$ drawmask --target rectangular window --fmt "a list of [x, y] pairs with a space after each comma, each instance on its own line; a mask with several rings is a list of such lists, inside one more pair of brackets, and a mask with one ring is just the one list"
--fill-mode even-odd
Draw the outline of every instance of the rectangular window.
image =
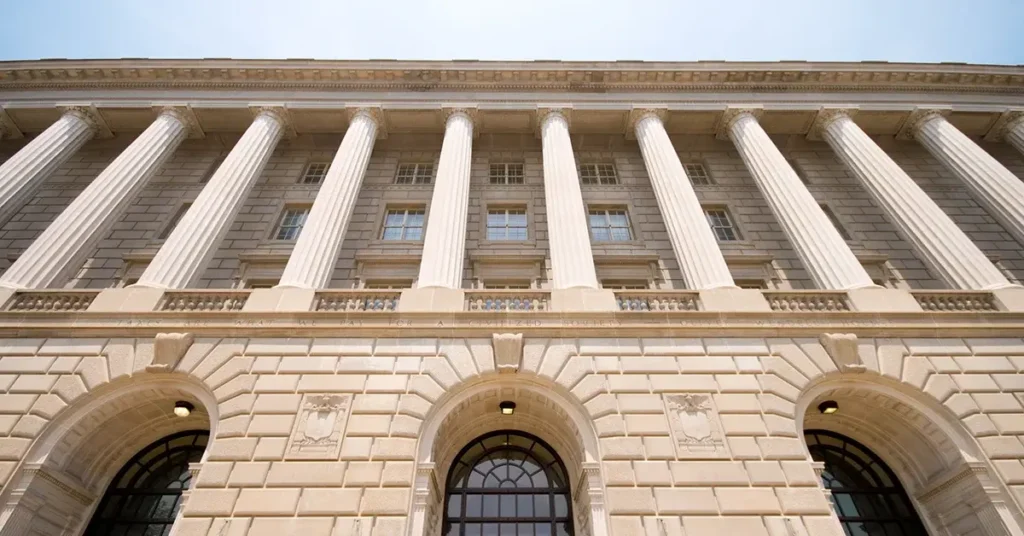
[[412, 208], [405, 208], [401, 209], [389, 209], [386, 214], [381, 239], [391, 241], [417, 241], [422, 240], [425, 215], [424, 209]]
[[589, 209], [589, 219], [591, 231], [591, 238], [595, 241], [632, 241], [633, 237], [626, 209], [611, 208], [613, 209]]
[[580, 164], [579, 170], [581, 183], [585, 185], [614, 185], [618, 183], [616, 171], [614, 164], [610, 163], [588, 163], [584, 164]]
[[820, 204], [820, 207], [843, 239], [848, 241], [852, 239], [849, 234], [840, 223], [837, 217], [827, 204]]
[[635, 280], [601, 280], [601, 286], [603, 289], [618, 290], [645, 290], [649, 289], [649, 285], [647, 281]]
[[283, 213], [274, 236], [274, 240], [293, 240], [297, 239], [303, 227], [309, 213], [310, 207], [286, 207]]
[[795, 159], [789, 158], [787, 161], [798, 177], [805, 185], [809, 185], [810, 183], [806, 174], [803, 169]]
[[199, 181], [199, 184], [207, 184], [212, 177], [219, 168], [222, 163], [223, 163], [225, 156], [220, 156], [215, 159], [211, 165], [206, 171], [202, 177]]
[[330, 163], [320, 162], [316, 162], [308, 164], [302, 177], [301, 182], [303, 184], [320, 184], [326, 175], [330, 167]]
[[411, 280], [404, 280], [401, 279], [397, 280], [370, 280], [364, 282], [363, 288], [368, 289], [388, 290], [403, 289], [407, 289], [412, 287], [413, 281]]
[[523, 290], [531, 288], [531, 282], [527, 280], [500, 280], [496, 281], [484, 281], [484, 288], [488, 290]]
[[433, 163], [407, 163], [405, 164], [399, 164], [397, 171], [395, 182], [396, 184], [419, 185], [431, 184], [434, 168]]
[[192, 204], [191, 201], [187, 203], [183, 203], [174, 214], [171, 219], [163, 229], [158, 236], [158, 239], [165, 240], [177, 226], [184, 214], [188, 211]]
[[703, 164], [699, 163], [687, 163], [683, 164], [685, 172], [693, 185], [705, 186], [714, 184], [711, 178]]
[[527, 240], [527, 216], [526, 209], [521, 207], [511, 208], [489, 208], [487, 216], [487, 240], [502, 241], [522, 241]]
[[245, 289], [268, 289], [272, 288], [278, 284], [279, 280], [267, 279], [247, 279], [245, 283]]
[[501, 185], [524, 184], [524, 164], [520, 163], [490, 163], [489, 180], [490, 184]]
[[727, 210], [723, 208], [706, 208], [705, 214], [714, 234], [719, 241], [736, 241], [740, 239], [738, 231], [733, 224]]

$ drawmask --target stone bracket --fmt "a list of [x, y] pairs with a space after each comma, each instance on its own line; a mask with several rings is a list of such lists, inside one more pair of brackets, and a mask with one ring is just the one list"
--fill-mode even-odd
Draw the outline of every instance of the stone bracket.
[[194, 338], [191, 333], [158, 333], [154, 339], [154, 355], [151, 364], [146, 367], [147, 372], [168, 372], [172, 371], [180, 360], [186, 353], [193, 343]]
[[845, 334], [825, 333], [820, 336], [819, 340], [840, 371], [845, 372], [865, 372], [866, 368], [858, 352], [858, 337], [854, 334]]
[[500, 334], [495, 333], [492, 337], [492, 344], [496, 365], [499, 373], [516, 373], [519, 369], [523, 353], [523, 333], [518, 333], [514, 334], [510, 333]]

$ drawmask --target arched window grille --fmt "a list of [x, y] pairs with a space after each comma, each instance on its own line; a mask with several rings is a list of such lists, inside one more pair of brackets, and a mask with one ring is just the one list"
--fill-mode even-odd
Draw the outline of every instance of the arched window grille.
[[813, 460], [826, 464], [821, 477], [823, 486], [832, 492], [833, 508], [848, 536], [927, 536], [924, 528], [900, 482], [890, 468], [876, 455], [860, 443], [837, 433], [821, 430], [807, 430], [804, 435]]
[[200, 461], [207, 444], [209, 435], [207, 431], [188, 431], [171, 435], [150, 444], [129, 461], [120, 471], [111, 483], [86, 531], [84, 536], [167, 536], [178, 512], [183, 491], [189, 489], [191, 477], [188, 464]]
[[445, 518], [442, 534], [448, 536], [573, 536], [569, 482], [564, 464], [551, 447], [535, 436], [518, 431], [500, 431], [485, 435], [473, 441], [461, 451], [450, 469], [447, 481], [444, 510]]

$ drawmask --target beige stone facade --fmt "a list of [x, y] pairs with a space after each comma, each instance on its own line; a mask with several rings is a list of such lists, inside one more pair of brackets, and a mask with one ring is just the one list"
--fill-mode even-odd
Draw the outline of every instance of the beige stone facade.
[[[1024, 250], [1022, 246], [1024, 154], [1011, 143], [1024, 138], [1024, 68], [949, 64], [401, 62], [119, 60], [0, 62], [0, 298], [0, 536], [122, 534], [96, 525], [119, 488], [116, 480], [147, 446], [184, 432], [209, 433], [209, 442], [182, 478], [188, 485], [159, 534], [186, 536], [493, 534], [462, 527], [446, 502], [464, 448], [493, 431], [520, 431], [547, 444], [564, 465], [569, 519], [549, 534], [649, 536], [881, 534], [895, 522], [931, 535], [1024, 535]], [[842, 488], [822, 485], [836, 469], [817, 459], [808, 430], [849, 438], [892, 470], [886, 494], [906, 493], [906, 515], [843, 511]], [[195, 406], [189, 417], [174, 416], [178, 400]], [[512, 416], [499, 412], [502, 401], [516, 402]], [[818, 411], [826, 400], [839, 405], [836, 413]]]

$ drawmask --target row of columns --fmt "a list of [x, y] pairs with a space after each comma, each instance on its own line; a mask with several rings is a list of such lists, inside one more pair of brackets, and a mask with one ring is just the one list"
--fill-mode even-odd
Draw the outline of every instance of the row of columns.
[[[854, 109], [827, 109], [820, 112], [810, 135], [825, 141], [845, 163], [898, 230], [930, 268], [954, 289], [991, 289], [1013, 286], [933, 200], [853, 121]], [[182, 110], [168, 107], [57, 218], [0, 278], [0, 288], [47, 288], [70, 277], [148, 181], [196, 126]], [[747, 168], [816, 285], [823, 289], [859, 289], [874, 284], [836, 229], [758, 122], [759, 108], [730, 108], [724, 115], [718, 137], [733, 141]], [[186, 288], [204, 269], [289, 125], [283, 108], [254, 109], [254, 119], [141, 276], [137, 286], [166, 289]], [[633, 127], [686, 287], [699, 290], [734, 287], [733, 280], [693, 188], [664, 127], [662, 110], [640, 110], [633, 112]], [[283, 273], [279, 286], [306, 289], [327, 287], [380, 129], [380, 109], [359, 109], [351, 112], [349, 125]], [[570, 137], [570, 116], [562, 110], [544, 110], [540, 122], [553, 289], [598, 289], [585, 210]], [[460, 289], [463, 269], [474, 123], [474, 110], [453, 109], [448, 111], [417, 287]], [[962, 179], [971, 192], [1020, 242], [1024, 243], [1024, 184], [933, 109], [913, 113], [904, 130]], [[88, 112], [74, 107], [0, 167], [0, 217], [9, 217], [34, 194], [46, 176], [68, 159], [100, 129]], [[1024, 116], [1007, 123], [1005, 138], [1024, 153]]]

